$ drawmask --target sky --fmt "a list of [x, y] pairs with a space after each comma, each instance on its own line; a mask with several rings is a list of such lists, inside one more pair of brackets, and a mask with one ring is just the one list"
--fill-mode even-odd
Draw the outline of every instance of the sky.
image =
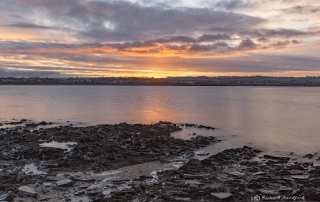
[[252, 75], [275, 76], [320, 76], [320, 0], [155, 0], [0, 0], [0, 77], [14, 76], [19, 77], [39, 76], [44, 77], [124, 77], [139, 77], [143, 76], [152, 77], [183, 76], [237, 76]]

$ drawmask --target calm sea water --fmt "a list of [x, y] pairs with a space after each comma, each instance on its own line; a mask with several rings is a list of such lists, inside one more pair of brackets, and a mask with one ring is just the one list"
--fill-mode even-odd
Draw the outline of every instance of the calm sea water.
[[[105, 123], [118, 123], [122, 122], [135, 123], [153, 123], [161, 120], [179, 123], [194, 123], [213, 126], [217, 128], [215, 131], [197, 130], [197, 134], [213, 135], [223, 139], [221, 143], [210, 146], [208, 150], [214, 151], [224, 148], [229, 148], [247, 145], [252, 145], [271, 152], [285, 154], [292, 151], [299, 154], [319, 152], [320, 148], [320, 88], [296, 87], [207, 87], [127, 86], [0, 86], [0, 121], [25, 118], [37, 121], [74, 122], [81, 122], [85, 125]], [[187, 134], [193, 130], [185, 130], [174, 135], [181, 138], [188, 138]]]

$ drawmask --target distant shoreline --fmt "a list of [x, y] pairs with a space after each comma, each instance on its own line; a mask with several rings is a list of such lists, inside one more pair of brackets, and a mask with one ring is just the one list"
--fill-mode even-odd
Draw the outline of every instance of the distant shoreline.
[[93, 83], [65, 83], [61, 84], [57, 83], [51, 84], [45, 83], [47, 84], [34, 83], [36, 84], [26, 83], [2, 83], [0, 85], [7, 86], [17, 86], [21, 85], [36, 86], [75, 86], [121, 86], [211, 86], [215, 87], [224, 86], [240, 86], [267, 87], [320, 87], [320, 84], [316, 85], [281, 85], [269, 84], [271, 85], [263, 84], [238, 84], [240, 85], [232, 84], [220, 84], [222, 85], [214, 84], [165, 84], [113, 84]]

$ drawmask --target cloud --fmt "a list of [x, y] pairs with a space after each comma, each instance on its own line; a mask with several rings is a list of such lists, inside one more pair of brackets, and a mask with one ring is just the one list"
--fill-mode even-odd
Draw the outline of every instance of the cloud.
[[296, 44], [301, 44], [302, 42], [303, 41], [299, 41], [295, 39], [294, 38], [291, 42], [291, 43]]
[[[43, 53], [39, 55], [30, 54], [27, 58], [22, 59], [20, 55], [15, 58], [10, 54], [8, 54], [8, 60], [3, 54], [2, 66], [0, 76], [47, 76], [59, 73], [63, 75], [68, 74], [75, 74], [79, 73], [86, 74], [97, 74], [99, 73], [110, 76], [115, 73], [125, 76], [129, 76], [132, 72], [146, 72], [151, 70], [155, 73], [162, 71], [167, 71], [167, 73], [180, 71], [185, 72], [198, 72], [197, 75], [205, 75], [213, 72], [222, 74], [230, 72], [240, 72], [244, 73], [248, 72], [258, 72], [265, 73], [295, 71], [319, 71], [320, 57], [305, 56], [275, 55], [271, 54], [267, 55], [263, 54], [246, 54], [246, 56], [236, 57], [192, 58], [170, 57], [156, 58], [158, 57], [147, 57], [125, 56], [111, 57], [108, 55], [98, 54], [100, 55], [75, 54], [65, 53], [67, 54], [47, 53]], [[193, 47], [198, 50], [204, 49], [212, 50], [212, 47], [199, 46], [201, 47]], [[47, 64], [41, 66], [36, 64]], [[55, 62], [59, 60], [59, 65]], [[223, 44], [220, 44], [223, 48]]]
[[53, 27], [43, 26], [37, 25], [30, 23], [26, 23], [21, 22], [17, 23], [13, 23], [6, 26], [19, 28], [26, 29], [57, 29]]
[[178, 59], [172, 61], [171, 65], [177, 68], [181, 67], [186, 68], [190, 70], [196, 71], [196, 70], [204, 72], [221, 72], [219, 73], [228, 72], [266, 72], [264, 73], [273, 72], [302, 71], [319, 71], [320, 65], [320, 58], [316, 57], [304, 56], [275, 55], [251, 54], [245, 57], [223, 58], [217, 58], [195, 59]]
[[251, 1], [237, 0], [225, 0], [221, 1], [217, 1], [219, 2], [213, 1], [212, 5], [215, 7], [222, 8], [227, 10], [231, 10], [244, 8], [251, 7], [255, 6], [255, 3]]
[[[317, 24], [319, 3], [315, 2], [311, 3], [306, 0], [280, 0], [275, 2], [270, 0], [217, 0], [179, 1], [159, 0], [152, 1], [142, 0], [33, 0], [0, 0], [0, 16], [4, 24], [0, 25], [0, 52], [2, 73], [15, 70], [18, 75], [20, 71], [31, 71], [60, 72], [64, 73], [75, 72], [114, 71], [121, 68], [127, 71], [139, 71], [139, 68], [150, 69], [156, 66], [167, 67], [168, 71], [186, 67], [189, 71], [211, 71], [225, 72], [276, 71], [309, 69], [320, 69], [313, 57], [299, 57], [300, 61], [294, 60], [300, 67], [290, 61], [287, 66], [284, 60], [293, 58], [285, 55], [287, 48], [299, 44], [303, 49], [299, 56], [313, 54], [315, 47], [303, 42], [317, 40], [320, 34]], [[277, 56], [256, 55], [252, 53], [272, 52], [283, 53], [283, 59]], [[297, 20], [308, 20], [299, 25]], [[300, 13], [308, 15], [301, 17]], [[229, 59], [222, 59], [218, 57], [226, 57]]]
[[28, 70], [23, 70], [9, 69], [1, 67], [0, 68], [0, 77], [35, 77], [33, 76], [45, 77], [60, 74], [60, 72], [52, 71], [46, 71]]
[[249, 39], [244, 39], [246, 40], [242, 40], [238, 47], [239, 50], [250, 50], [255, 49], [259, 46], [253, 42], [253, 41]]
[[[106, 1], [58, 0], [54, 1], [40, 0], [19, 0], [15, 1], [7, 0], [2, 0], [5, 2], [1, 11], [8, 14], [8, 10], [13, 10], [17, 13], [21, 13], [31, 23], [35, 16], [41, 26], [47, 26], [48, 22], [55, 27], [67, 28], [74, 30], [77, 36], [83, 39], [93, 40], [101, 42], [114, 41], [132, 41], [150, 39], [154, 37], [177, 36], [181, 35], [194, 36], [212, 27], [235, 28], [254, 27], [266, 21], [262, 18], [241, 14], [220, 11], [204, 8], [176, 7], [165, 7], [154, 4], [147, 6], [138, 3], [134, 3], [127, 1]], [[35, 26], [25, 24], [30, 28]], [[20, 27], [24, 25], [19, 24], [15, 25]]]
[[296, 14], [304, 14], [308, 15], [313, 14], [319, 14], [320, 12], [320, 6], [306, 5], [299, 5], [295, 6], [289, 8], [285, 8], [281, 10], [285, 12], [287, 13]]
[[219, 40], [229, 40], [232, 38], [228, 35], [224, 34], [220, 34], [212, 35], [206, 34], [204, 35], [200, 37], [199, 37], [197, 41], [202, 42], [209, 42]]
[[290, 42], [289, 40], [284, 40], [286, 41], [279, 41], [275, 43], [273, 43], [269, 46], [274, 47], [279, 47], [277, 48], [281, 47], [281, 48], [291, 43]]
[[319, 32], [312, 32], [302, 31], [294, 29], [257, 29], [253, 30], [245, 31], [241, 31], [238, 33], [242, 36], [261, 37], [267, 38], [274, 37], [291, 37], [300, 36], [313, 35], [320, 34]]
[[268, 42], [270, 40], [268, 38], [264, 37], [259, 37], [257, 40], [261, 42]]

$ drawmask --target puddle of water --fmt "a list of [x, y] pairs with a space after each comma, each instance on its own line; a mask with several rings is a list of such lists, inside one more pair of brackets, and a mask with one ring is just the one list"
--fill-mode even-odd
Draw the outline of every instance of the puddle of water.
[[186, 140], [190, 140], [193, 137], [195, 137], [199, 135], [206, 136], [216, 136], [215, 130], [202, 128], [191, 127], [181, 126], [182, 130], [171, 133], [171, 136], [175, 138]]
[[38, 170], [36, 165], [32, 164], [29, 164], [25, 165], [23, 169], [21, 170], [27, 174], [37, 174], [35, 175], [47, 174], [46, 172], [40, 171]]
[[62, 149], [67, 150], [67, 152], [71, 151], [72, 148], [69, 147], [69, 145], [75, 145], [78, 143], [72, 142], [63, 142], [61, 143], [53, 141], [48, 143], [43, 143], [39, 145], [42, 147], [47, 147], [58, 148]]

